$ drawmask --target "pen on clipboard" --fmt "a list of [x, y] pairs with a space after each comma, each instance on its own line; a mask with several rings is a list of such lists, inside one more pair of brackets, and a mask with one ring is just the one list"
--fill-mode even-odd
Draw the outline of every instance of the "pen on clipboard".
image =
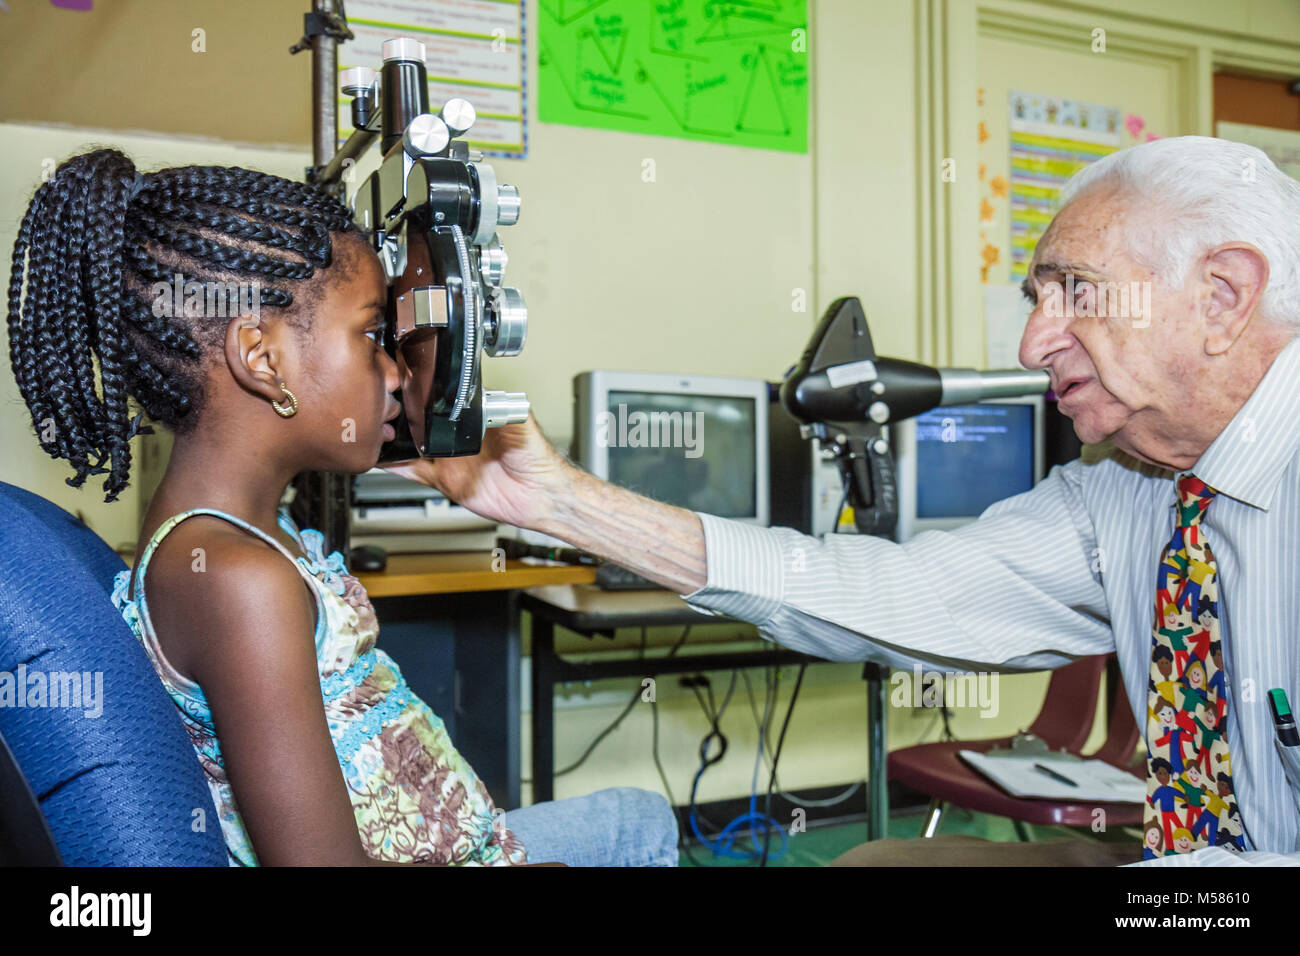
[[1044, 765], [1035, 763], [1034, 768], [1059, 782], [1075, 787], [1079, 786], [1076, 782]]
[[1268, 696], [1273, 715], [1275, 730], [1279, 740], [1284, 746], [1291, 747], [1300, 746], [1300, 737], [1290, 705], [1285, 691], [1279, 687], [1268, 691]]

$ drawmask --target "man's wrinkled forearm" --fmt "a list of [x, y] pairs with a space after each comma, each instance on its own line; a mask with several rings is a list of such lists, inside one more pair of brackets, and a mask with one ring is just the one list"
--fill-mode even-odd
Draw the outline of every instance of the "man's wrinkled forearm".
[[704, 586], [707, 579], [705, 537], [700, 520], [692, 511], [658, 502], [601, 480], [571, 465], [551, 495], [550, 507], [536, 528], [635, 572], [679, 594], [689, 594]]

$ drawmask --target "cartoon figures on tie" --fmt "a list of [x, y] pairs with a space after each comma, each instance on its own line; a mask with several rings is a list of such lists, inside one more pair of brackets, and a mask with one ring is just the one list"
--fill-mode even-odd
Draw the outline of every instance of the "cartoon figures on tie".
[[1160, 589], [1159, 602], [1162, 612], [1162, 618], [1156, 632], [1168, 640], [1174, 653], [1178, 675], [1181, 676], [1189, 655], [1186, 640], [1195, 630], [1189, 624], [1185, 623], [1177, 605], [1166, 589]]
[[1194, 714], [1199, 706], [1207, 704], [1208, 700], [1206, 693], [1207, 680], [1204, 665], [1198, 658], [1191, 658], [1183, 675], [1177, 682], [1180, 686], [1182, 697], [1181, 710], [1189, 714]]
[[1191, 655], [1204, 663], [1209, 660], [1210, 646], [1212, 640], [1211, 625], [1217, 618], [1216, 602], [1212, 596], [1204, 592], [1199, 595], [1197, 609], [1197, 620], [1200, 626], [1188, 639]]
[[1236, 803], [1230, 803], [1220, 818], [1220, 827], [1217, 838], [1216, 846], [1228, 846], [1238, 850], [1244, 850], [1244, 828], [1239, 809]]
[[1162, 855], [1163, 839], [1160, 822], [1150, 817], [1146, 822], [1145, 827], [1143, 845], [1143, 860], [1154, 859]]
[[1180, 788], [1187, 805], [1186, 823], [1189, 828], [1193, 826], [1200, 813], [1207, 790], [1207, 780], [1202, 774], [1200, 768], [1197, 763], [1193, 762], [1186, 769], [1180, 777]]
[[1213, 664], [1214, 672], [1208, 682], [1208, 689], [1213, 693], [1216, 706], [1218, 723], [1222, 722], [1227, 707], [1226, 682], [1222, 656], [1222, 641], [1214, 641], [1209, 646], [1210, 658]]
[[1170, 762], [1158, 757], [1151, 760], [1151, 771], [1157, 779], [1159, 785], [1148, 798], [1148, 804], [1158, 811], [1164, 832], [1165, 845], [1170, 848], [1174, 847], [1176, 829], [1188, 834], [1183, 825], [1182, 813], [1186, 810], [1186, 803], [1182, 793], [1177, 784], [1171, 784], [1172, 770]]
[[1178, 827], [1173, 832], [1173, 839], [1172, 848], [1175, 853], [1180, 854], [1185, 854], [1192, 850], [1194, 843], [1191, 833], [1186, 827]]
[[1185, 714], [1178, 715], [1173, 703], [1163, 698], [1158, 706], [1160, 723], [1165, 729], [1164, 735], [1154, 740], [1154, 744], [1158, 747], [1168, 745], [1169, 760], [1174, 774], [1179, 775], [1183, 774], [1185, 757], [1184, 744], [1189, 745], [1195, 754], [1196, 728]]
[[1172, 702], [1175, 698], [1174, 657], [1171, 649], [1162, 644], [1158, 644], [1153, 651], [1153, 662], [1164, 679], [1159, 682], [1149, 678], [1148, 689], [1155, 692], [1161, 697], [1166, 698]]
[[1204, 763], [1204, 770], [1207, 775], [1213, 772], [1210, 763], [1211, 747], [1225, 737], [1222, 728], [1218, 728], [1217, 709], [1211, 702], [1203, 701], [1199, 704], [1194, 722], [1200, 731], [1200, 739], [1198, 743], [1198, 748], [1192, 759], [1194, 763]]
[[1207, 839], [1210, 846], [1217, 846], [1217, 838], [1221, 819], [1225, 819], [1230, 805], [1223, 799], [1231, 794], [1232, 783], [1230, 775], [1221, 771], [1217, 774], [1216, 789], [1207, 793], [1201, 814], [1191, 829], [1193, 836], [1198, 836], [1202, 829], [1206, 829]]
[[1215, 570], [1212, 565], [1213, 557], [1209, 549], [1202, 543], [1199, 526], [1193, 526], [1185, 529], [1186, 546], [1189, 557], [1185, 581], [1180, 587], [1180, 592], [1175, 598], [1180, 607], [1190, 608], [1199, 606], [1202, 589], [1213, 583]]
[[[1153, 746], [1158, 747], [1168, 743], [1169, 731], [1173, 727], [1177, 710], [1171, 699], [1161, 696], [1156, 705], [1154, 712], [1149, 711], [1149, 725], [1147, 739], [1153, 742]], [[1165, 736], [1159, 736], [1163, 730]]]

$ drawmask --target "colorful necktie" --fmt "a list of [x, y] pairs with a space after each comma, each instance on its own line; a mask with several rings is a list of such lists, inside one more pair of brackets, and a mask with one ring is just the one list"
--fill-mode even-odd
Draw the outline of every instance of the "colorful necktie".
[[1227, 733], [1226, 678], [1220, 636], [1216, 561], [1200, 525], [1216, 491], [1191, 474], [1178, 478], [1178, 521], [1158, 570], [1149, 685], [1148, 717], [1145, 740], [1148, 748], [1147, 802], [1149, 807], [1144, 825], [1143, 859], [1185, 853], [1212, 845], [1244, 850], [1242, 818], [1233, 791]]

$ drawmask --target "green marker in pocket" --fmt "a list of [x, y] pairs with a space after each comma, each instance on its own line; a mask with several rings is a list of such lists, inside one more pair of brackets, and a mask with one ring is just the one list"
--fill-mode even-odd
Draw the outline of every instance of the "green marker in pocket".
[[1268, 697], [1273, 714], [1275, 729], [1279, 740], [1284, 746], [1291, 747], [1300, 746], [1300, 737], [1290, 705], [1285, 691], [1279, 687], [1268, 691]]

